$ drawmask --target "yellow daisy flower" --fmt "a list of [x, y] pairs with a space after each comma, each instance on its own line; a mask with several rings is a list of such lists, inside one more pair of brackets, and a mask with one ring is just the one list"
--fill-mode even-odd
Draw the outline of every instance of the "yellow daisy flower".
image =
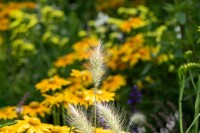
[[136, 18], [130, 18], [122, 23], [120, 26], [120, 29], [125, 32], [129, 33], [130, 32], [132, 28], [139, 28], [145, 26], [145, 22], [140, 18], [138, 17], [134, 17]]
[[82, 41], [77, 42], [72, 46], [76, 54], [76, 57], [80, 60], [89, 58], [90, 53], [88, 53], [88, 49], [91, 47], [93, 47], [97, 45], [98, 44], [98, 40], [94, 38], [85, 38], [81, 40]]
[[119, 51], [119, 47], [115, 46], [109, 49], [108, 50], [109, 55], [108, 58], [105, 58], [106, 62], [105, 60], [107, 66], [113, 70], [118, 69], [122, 70], [123, 69], [127, 67], [127, 66], [123, 61], [122, 63], [121, 56]]
[[110, 76], [105, 80], [103, 81], [101, 89], [102, 88], [104, 90], [111, 92], [115, 92], [117, 90], [122, 86], [125, 86], [126, 84], [125, 78], [121, 75], [113, 75], [115, 76]]
[[[108, 92], [104, 90], [97, 90], [96, 98], [96, 102], [105, 102], [114, 101], [114, 99], [115, 93]], [[90, 105], [94, 104], [95, 100], [95, 96], [94, 91], [93, 89], [89, 90], [85, 90], [84, 92], [85, 100], [89, 102], [89, 106]]]
[[13, 119], [18, 117], [16, 110], [16, 107], [12, 106], [6, 106], [8, 107], [0, 108], [0, 119], [6, 120], [9, 119]]
[[108, 129], [107, 130], [102, 128], [96, 128], [96, 133], [113, 133], [113, 131]]
[[78, 90], [77, 90], [73, 92], [69, 91], [71, 90], [66, 90], [65, 89], [64, 94], [70, 95], [70, 94], [74, 96], [70, 98], [69, 98], [68, 102], [75, 105], [79, 105], [77, 104], [85, 106], [87, 108], [89, 104], [88, 105], [88, 101], [86, 101], [84, 95], [84, 91], [87, 89], [80, 89]]
[[72, 131], [73, 129], [72, 127], [71, 131], [70, 130], [70, 127], [66, 126], [53, 126], [50, 128], [51, 132], [52, 133], [66, 133], [70, 132], [71, 133], [75, 133]]
[[72, 71], [70, 75], [75, 77], [80, 78], [85, 82], [93, 83], [92, 82], [92, 76], [90, 72], [91, 71], [85, 70], [81, 70], [83, 71], [72, 69]]
[[54, 63], [55, 66], [58, 67], [66, 67], [68, 65], [73, 64], [76, 58], [75, 59], [75, 54], [73, 53], [69, 53], [71, 54], [68, 54], [58, 58]]
[[45, 98], [43, 102], [42, 103], [43, 105], [51, 108], [53, 105], [60, 106], [64, 101], [63, 102], [64, 98], [64, 97], [63, 93], [55, 93], [54, 95], [50, 95], [44, 94], [43, 95]]
[[43, 123], [41, 123], [40, 119], [36, 117], [31, 118], [33, 117], [24, 116], [24, 120], [17, 120], [17, 124], [11, 126], [11, 128], [15, 129], [17, 133], [27, 132], [28, 133], [49, 133], [50, 131], [51, 125]]
[[77, 104], [77, 97], [73, 94], [70, 92], [63, 91], [65, 92], [61, 93], [55, 93], [55, 94], [51, 96], [52, 95], [43, 94], [43, 95], [45, 98], [45, 100], [41, 103], [45, 106], [50, 107], [50, 108], [54, 105], [58, 106], [58, 107], [63, 104], [63, 105], [67, 107], [68, 105], [68, 103], [72, 103]]
[[47, 107], [42, 104], [44, 103], [40, 103], [36, 101], [34, 101], [32, 102], [28, 105], [25, 105], [21, 108], [23, 108], [22, 113], [24, 115], [28, 115], [32, 117], [35, 117], [39, 115], [42, 117], [44, 117], [46, 112], [48, 115], [50, 112], [50, 108], [47, 108]]
[[50, 90], [56, 91], [54, 90], [59, 89], [61, 89], [63, 85], [64, 86], [70, 84], [70, 81], [64, 79], [59, 77], [60, 76], [57, 75], [53, 76], [54, 77], [48, 79], [44, 79], [40, 82], [35, 85], [35, 86], [38, 91], [39, 89], [41, 93], [44, 93]]

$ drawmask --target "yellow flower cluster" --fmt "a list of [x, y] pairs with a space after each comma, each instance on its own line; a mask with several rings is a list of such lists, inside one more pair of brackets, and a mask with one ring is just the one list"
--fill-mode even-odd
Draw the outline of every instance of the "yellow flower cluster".
[[124, 32], [130, 33], [129, 32], [131, 31], [131, 29], [139, 28], [145, 26], [146, 24], [142, 19], [138, 17], [136, 17], [132, 18], [134, 17], [130, 18], [127, 20], [121, 23], [123, 24], [120, 25], [120, 29]]
[[152, 59], [152, 55], [157, 55], [159, 51], [159, 47], [147, 46], [146, 46], [143, 44], [144, 40], [142, 35], [140, 34], [139, 34], [135, 36], [127, 39], [127, 41], [123, 44], [119, 46], [115, 46], [115, 47], [109, 49], [110, 57], [107, 61], [108, 66], [112, 69], [124, 69], [130, 66], [133, 66], [141, 60], [142, 61], [149, 61]]
[[45, 114], [49, 114], [50, 112], [50, 108], [48, 108], [45, 106], [44, 106], [42, 102], [40, 103], [36, 101], [32, 101], [29, 105], [26, 105], [22, 106], [22, 110], [21, 114], [23, 115], [27, 115], [33, 117], [42, 116], [40, 117], [45, 117]]
[[0, 108], [0, 119], [6, 120], [9, 119], [13, 119], [18, 117], [16, 110], [16, 107], [12, 106], [8, 106], [4, 108]]
[[13, 49], [12, 50], [12, 55], [15, 56], [24, 57], [28, 55], [29, 54], [35, 54], [36, 52], [36, 50], [35, 45], [26, 40], [21, 39], [17, 39], [13, 41], [12, 42], [11, 44]]
[[[86, 107], [93, 104], [94, 102], [94, 93], [93, 88], [89, 88], [92, 84], [92, 80], [91, 73], [87, 70], [83, 70], [81, 71], [73, 69], [71, 73], [71, 77], [70, 77], [65, 80], [56, 76], [50, 79], [45, 79], [40, 82], [36, 85], [36, 89], [39, 89], [41, 93], [45, 93], [49, 91], [50, 90], [56, 90], [58, 89], [62, 91], [57, 92], [52, 95], [46, 94], [42, 94], [45, 98], [42, 104], [47, 107], [51, 107], [55, 105], [59, 106], [63, 104], [67, 107], [67, 104], [70, 103], [76, 105], [83, 105]], [[113, 101], [114, 99], [115, 94], [114, 92], [122, 86], [126, 85], [126, 83], [124, 77], [120, 75], [114, 75], [116, 76], [111, 76], [106, 79], [105, 80], [102, 85], [101, 90], [98, 90], [96, 97], [97, 97], [97, 102], [104, 102]]]
[[22, 33], [26, 33], [29, 30], [33, 28], [38, 22], [38, 20], [36, 14], [32, 13], [33, 14], [27, 13], [26, 13], [22, 11], [19, 9], [20, 10], [16, 10], [10, 13], [9, 17], [10, 15], [10, 17], [13, 21], [10, 23], [9, 28], [13, 30], [12, 34], [12, 38], [18, 37], [16, 36]]
[[73, 47], [74, 52], [68, 54], [58, 58], [54, 63], [55, 66], [58, 67], [66, 67], [68, 65], [73, 64], [75, 60], [80, 60], [87, 59], [89, 56], [88, 49], [91, 47], [93, 47], [97, 45], [98, 44], [98, 40], [94, 38], [85, 38], [80, 41], [74, 44], [73, 44], [72, 48]]
[[35, 85], [36, 89], [40, 90], [41, 93], [44, 93], [50, 90], [56, 91], [54, 90], [58, 89], [62, 89], [62, 85], [63, 86], [70, 84], [70, 81], [64, 80], [66, 79], [61, 78], [57, 75], [53, 76], [53, 77], [48, 79], [44, 79], [40, 82]]
[[9, 15], [10, 13], [14, 13], [16, 9], [26, 8], [30, 9], [34, 9], [36, 7], [36, 3], [32, 2], [10, 2], [6, 4], [0, 3], [0, 31], [3, 31], [8, 30], [10, 21], [9, 19]]
[[[0, 133], [25, 133], [23, 132], [32, 133], [66, 133], [70, 131], [70, 127], [64, 126], [54, 126], [50, 124], [42, 123], [39, 118], [35, 117], [24, 116], [24, 119], [22, 120], [16, 120], [17, 124], [0, 128]], [[70, 132], [73, 133], [73, 131]]]

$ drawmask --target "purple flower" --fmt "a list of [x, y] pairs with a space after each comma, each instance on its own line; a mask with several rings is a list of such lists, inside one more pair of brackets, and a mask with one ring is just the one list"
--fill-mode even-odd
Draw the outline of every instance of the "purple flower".
[[142, 98], [142, 94], [141, 93], [138, 89], [136, 85], [134, 86], [132, 87], [134, 88], [132, 88], [129, 96], [128, 103], [131, 107], [131, 109], [134, 113], [136, 111], [135, 107], [137, 103], [141, 102]]

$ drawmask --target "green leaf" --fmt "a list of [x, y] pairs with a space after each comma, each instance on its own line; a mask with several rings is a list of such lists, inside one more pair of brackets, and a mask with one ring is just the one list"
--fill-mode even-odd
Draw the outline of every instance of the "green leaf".
[[185, 25], [186, 19], [186, 14], [183, 12], [177, 12], [175, 15], [176, 18], [179, 23], [183, 25], [184, 23]]
[[175, 6], [173, 4], [167, 3], [164, 5], [164, 8], [166, 11], [173, 12], [175, 11]]

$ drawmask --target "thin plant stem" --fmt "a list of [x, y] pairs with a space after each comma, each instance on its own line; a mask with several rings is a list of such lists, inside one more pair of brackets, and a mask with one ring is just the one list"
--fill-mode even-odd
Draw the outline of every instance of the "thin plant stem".
[[179, 80], [181, 80], [180, 83], [179, 98], [179, 121], [180, 133], [183, 133], [183, 120], [182, 115], [183, 117], [182, 110], [182, 103], [183, 95], [185, 84], [185, 75], [181, 75], [183, 76], [182, 79]]
[[[195, 102], [194, 115], [194, 119], [195, 119], [200, 111], [200, 106], [199, 108], [200, 104], [200, 76], [198, 76], [198, 79], [196, 91], [197, 93]], [[198, 132], [199, 124], [199, 120], [197, 120], [194, 125], [194, 129], [193, 130], [195, 133]]]
[[62, 115], [63, 125], [66, 125], [66, 117], [65, 108], [63, 104], [61, 105]]
[[192, 84], [195, 89], [195, 92], [197, 88], [194, 82], [193, 76], [191, 70], [189, 70], [189, 73]]
[[[187, 130], [186, 133], [188, 133], [191, 128], [198, 119], [200, 116], [200, 112], [195, 119], [193, 121]], [[197, 132], [196, 131], [196, 133], [197, 133]]]
[[[200, 96], [199, 92], [197, 92], [197, 96], [195, 102], [195, 106], [194, 119], [198, 116], [199, 110], [199, 104]], [[198, 124], [199, 126], [199, 120], [196, 120], [194, 124], [194, 130], [193, 128], [194, 132], [195, 133], [199, 132], [198, 131], [198, 126], [199, 128]]]
[[60, 125], [60, 110], [61, 106], [59, 107], [57, 107], [56, 117], [57, 121], [57, 125]]
[[56, 111], [56, 106], [53, 106], [53, 113], [52, 111], [53, 117], [53, 121], [54, 125], [57, 125], [57, 120], [56, 116], [57, 118]]
[[96, 133], [97, 119], [96, 121], [97, 115], [96, 102], [96, 97], [97, 91], [97, 87], [95, 87], [94, 90], [94, 122], [95, 130], [94, 128], [95, 132]]
[[70, 128], [69, 133], [71, 133], [72, 129], [72, 126], [70, 126]]

